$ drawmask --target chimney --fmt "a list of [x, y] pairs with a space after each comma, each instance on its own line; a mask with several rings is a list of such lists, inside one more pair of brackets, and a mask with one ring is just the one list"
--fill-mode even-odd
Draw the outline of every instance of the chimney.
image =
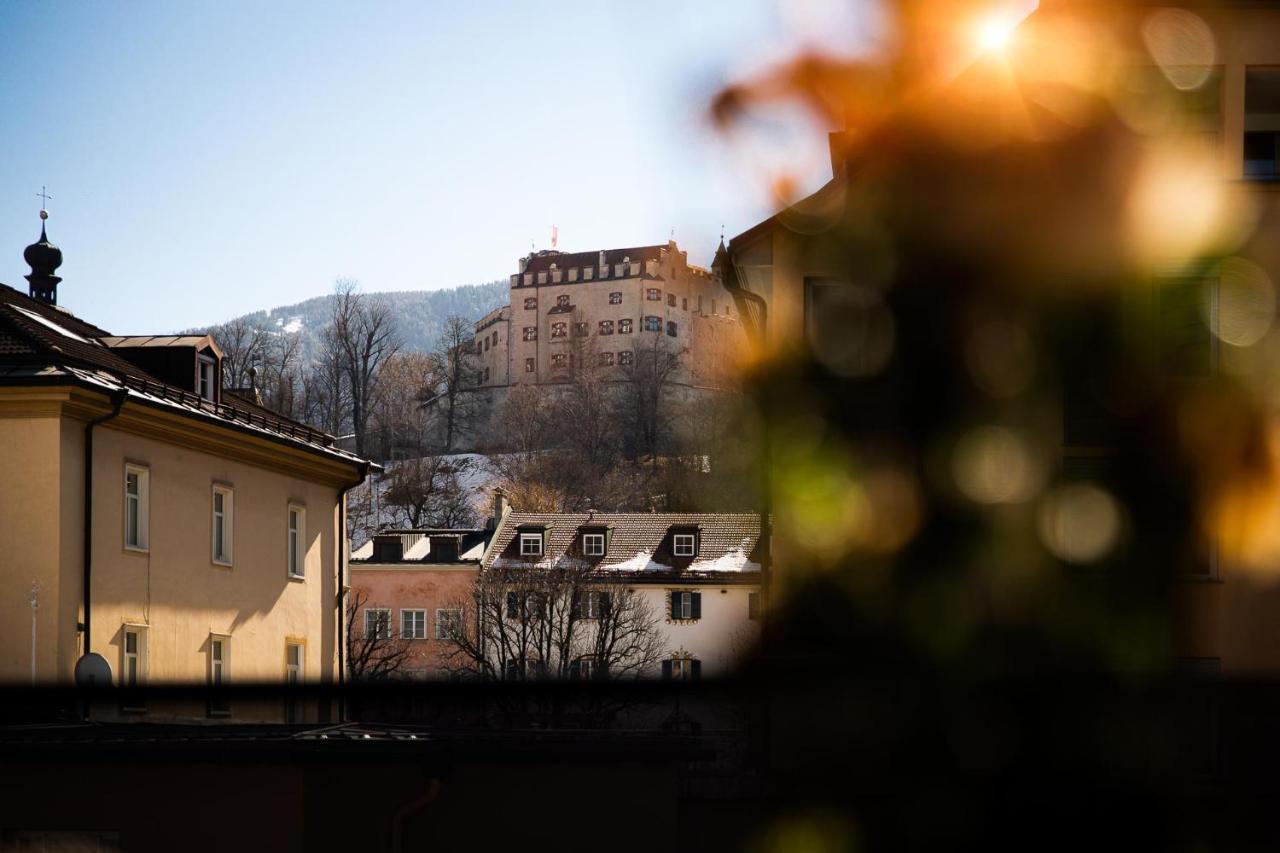
[[607, 277], [607, 268], [606, 252], [602, 249], [599, 253], [599, 268], [601, 271], [601, 277]]
[[510, 505], [504, 490], [499, 487], [494, 490], [493, 505], [493, 525], [495, 529], [502, 521], [505, 516], [510, 510]]

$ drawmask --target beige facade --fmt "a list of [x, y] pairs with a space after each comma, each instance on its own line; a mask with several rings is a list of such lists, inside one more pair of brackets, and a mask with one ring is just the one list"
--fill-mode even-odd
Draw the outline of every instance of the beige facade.
[[[341, 529], [345, 490], [363, 480], [368, 464], [334, 447], [332, 438], [277, 416], [190, 373], [192, 385], [183, 388], [160, 381], [136, 362], [179, 368], [174, 375], [187, 377], [186, 365], [212, 364], [204, 379], [215, 378], [220, 354], [208, 339], [149, 339], [134, 352], [72, 315], [0, 285], [0, 337], [6, 345], [0, 382], [0, 465], [6, 484], [0, 496], [0, 682], [70, 684], [80, 657], [92, 651], [107, 660], [116, 686], [163, 684], [335, 683], [340, 679], [340, 577], [346, 545]], [[279, 718], [282, 708], [258, 709], [250, 717]]]
[[712, 384], [723, 379], [718, 367], [742, 345], [741, 329], [732, 298], [714, 273], [688, 263], [687, 254], [672, 241], [665, 245], [572, 254], [545, 250], [520, 260], [520, 271], [510, 277], [510, 304], [486, 316], [476, 326], [477, 357], [482, 387], [565, 382], [576, 364], [585, 359], [590, 366], [606, 370], [605, 379], [622, 379], [641, 352], [656, 348], [681, 355], [682, 368], [673, 381], [688, 385]]

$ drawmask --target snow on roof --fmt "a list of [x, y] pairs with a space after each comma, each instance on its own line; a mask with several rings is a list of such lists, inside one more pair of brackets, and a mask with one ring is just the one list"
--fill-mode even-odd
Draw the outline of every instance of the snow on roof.
[[99, 343], [69, 330], [52, 320], [18, 305], [11, 304], [11, 307], [33, 321], [38, 323], [54, 331], [62, 336], [82, 343], [98, 345]]

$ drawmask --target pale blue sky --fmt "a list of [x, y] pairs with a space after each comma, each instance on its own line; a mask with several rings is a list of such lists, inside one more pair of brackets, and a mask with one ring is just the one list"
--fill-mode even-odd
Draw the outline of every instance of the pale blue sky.
[[[706, 128], [702, 112], [710, 92], [732, 76], [814, 36], [853, 45], [868, 28], [870, 0], [807, 0], [793, 5], [838, 12], [839, 27], [819, 25], [772, 0], [647, 0], [640, 2], [381, 3], [263, 2], [77, 2], [9, 0], [0, 9], [0, 279], [25, 290], [22, 248], [38, 235], [39, 186], [50, 187], [50, 239], [64, 250], [60, 303], [117, 333], [159, 332], [197, 325], [326, 293], [337, 276], [358, 278], [366, 290], [432, 289], [506, 276], [533, 241], [545, 249], [551, 225], [559, 225], [561, 249], [582, 250], [662, 242], [672, 229], [694, 263], [709, 263], [722, 222], [734, 234], [773, 211], [753, 171], [768, 150], [732, 150]], [[824, 177], [815, 167], [805, 180], [813, 185]]]

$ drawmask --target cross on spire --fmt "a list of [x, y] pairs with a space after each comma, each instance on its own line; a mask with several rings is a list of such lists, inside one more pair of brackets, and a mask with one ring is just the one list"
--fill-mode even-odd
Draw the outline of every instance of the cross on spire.
[[36, 194], [38, 197], [42, 198], [42, 209], [47, 208], [47, 201], [53, 198], [47, 194], [47, 187], [42, 184], [42, 189], [40, 193]]

